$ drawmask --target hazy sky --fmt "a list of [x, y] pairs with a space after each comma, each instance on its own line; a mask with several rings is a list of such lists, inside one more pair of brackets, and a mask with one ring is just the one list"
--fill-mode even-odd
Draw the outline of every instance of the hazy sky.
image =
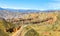
[[0, 0], [0, 7], [4, 8], [8, 8], [17, 9], [31, 9], [44, 10], [49, 10], [60, 9], [60, 0]]

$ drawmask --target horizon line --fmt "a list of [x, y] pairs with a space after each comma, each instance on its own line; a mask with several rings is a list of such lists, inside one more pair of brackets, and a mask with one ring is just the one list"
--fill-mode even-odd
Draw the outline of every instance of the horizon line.
[[14, 8], [4, 7], [0, 7], [0, 8], [9, 9], [13, 9], [20, 10], [18, 9], [30, 10], [42, 10], [40, 11], [49, 10], [60, 10], [60, 9], [54, 8], [56, 9], [38, 9], [26, 8]]

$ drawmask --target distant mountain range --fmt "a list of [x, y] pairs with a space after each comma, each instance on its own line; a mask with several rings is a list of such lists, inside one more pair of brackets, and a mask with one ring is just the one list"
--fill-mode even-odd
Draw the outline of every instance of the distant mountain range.
[[25, 12], [26, 14], [29, 13], [36, 12], [40, 12], [40, 10], [30, 10], [18, 9], [11, 9], [7, 8], [9, 9], [1, 8], [0, 6], [0, 17], [7, 18], [17, 17], [24, 14]]
[[44, 11], [36, 10], [30, 10], [18, 9], [19, 10], [15, 9], [9, 9], [1, 8], [0, 6], [0, 17], [7, 18], [19, 17], [20, 17], [21, 14], [21, 16], [24, 15], [25, 12], [26, 14], [29, 13], [40, 12], [52, 12], [59, 11], [60, 13], [60, 10], [48, 10]]
[[30, 8], [30, 10], [18, 9], [11, 9], [7, 8], [9, 9], [0, 8], [0, 10], [7, 10], [11, 12], [22, 12], [22, 13], [26, 12], [24, 13], [29, 12], [39, 12], [41, 10], [31, 10]]
[[60, 10], [42, 10], [44, 11], [39, 10], [35, 10], [27, 9], [29, 10], [21, 9], [15, 9], [3, 8], [0, 7], [0, 10], [6, 10], [10, 12], [18, 12], [23, 13], [34, 12], [51, 12], [56, 11], [60, 11]]
[[0, 7], [0, 10], [4, 10], [4, 9]]

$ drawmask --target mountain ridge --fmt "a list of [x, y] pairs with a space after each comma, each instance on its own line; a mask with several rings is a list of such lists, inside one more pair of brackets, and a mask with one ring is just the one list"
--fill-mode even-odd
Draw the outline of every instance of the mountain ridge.
[[43, 11], [37, 10], [30, 10], [18, 9], [19, 10], [15, 9], [11, 9], [7, 8], [9, 9], [1, 8], [0, 6], [0, 17], [2, 17], [6, 19], [8, 18], [12, 19], [10, 18], [17, 18], [22, 16], [26, 14], [27, 15], [29, 13], [34, 13], [45, 12], [57, 12], [55, 11], [59, 12], [60, 10], [47, 10]]

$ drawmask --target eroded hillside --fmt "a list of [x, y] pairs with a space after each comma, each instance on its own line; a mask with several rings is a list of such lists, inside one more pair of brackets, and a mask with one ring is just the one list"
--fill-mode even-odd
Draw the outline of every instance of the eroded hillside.
[[[45, 20], [46, 20], [48, 19], [45, 19], [46, 17], [44, 19], [44, 21], [45, 22], [42, 22], [38, 24], [30, 24], [26, 26], [22, 29], [19, 30], [21, 30], [19, 35], [18, 36], [60, 36], [60, 15], [59, 17], [60, 13], [50, 13], [46, 16], [48, 16], [47, 18], [54, 18], [47, 21], [45, 21]], [[18, 34], [14, 35], [15, 36], [17, 36], [17, 35]], [[42, 14], [41, 16], [43, 17]], [[45, 16], [45, 14], [43, 15]]]
[[[24, 14], [19, 16], [19, 18], [12, 18], [11, 19], [9, 18], [9, 19], [0, 18], [1, 20], [0, 20], [0, 25], [1, 27], [0, 27], [1, 33], [0, 34], [1, 36], [6, 35], [6, 36], [9, 36], [9, 35], [11, 36], [14, 35], [15, 36], [14, 34], [18, 34], [16, 33], [18, 30], [21, 30], [21, 27], [24, 26], [26, 27], [26, 25], [29, 26], [27, 27], [28, 29], [32, 28], [31, 29], [34, 29], [32, 31], [34, 31], [33, 33], [35, 32], [36, 33], [38, 32], [39, 35], [40, 36], [40, 33], [39, 33], [41, 31], [41, 35], [43, 30], [47, 29], [46, 30], [49, 28], [49, 31], [50, 29], [53, 30], [51, 29], [54, 26], [54, 30], [55, 30], [55, 23], [57, 25], [57, 28], [58, 28], [57, 30], [59, 29], [60, 30], [59, 28], [60, 17], [59, 17], [60, 13], [59, 12], [49, 12], [47, 13], [47, 12], [40, 12], [40, 13], [28, 13], [28, 14]], [[20, 32], [21, 34], [24, 34], [24, 35], [21, 35], [21, 36], [24, 36], [25, 35], [25, 36], [28, 36], [28, 35], [25, 35], [25, 31], [27, 33], [28, 30], [25, 29], [24, 27], [24, 30], [21, 31], [24, 31], [24, 32], [22, 32], [22, 33]], [[30, 27], [30, 28], [28, 28], [28, 27]], [[2, 33], [4, 33], [3, 35]], [[30, 34], [33, 35], [33, 34]], [[47, 26], [49, 26], [47, 27]], [[30, 31], [28, 33], [30, 32]], [[58, 24], [58, 25], [57, 24]], [[36, 32], [35, 31], [36, 31]], [[54, 32], [54, 31], [53, 31]], [[18, 32], [19, 33], [19, 32]], [[57, 32], [58, 33], [58, 32]], [[17, 36], [17, 35], [16, 36]], [[44, 36], [44, 35], [43, 36]]]

